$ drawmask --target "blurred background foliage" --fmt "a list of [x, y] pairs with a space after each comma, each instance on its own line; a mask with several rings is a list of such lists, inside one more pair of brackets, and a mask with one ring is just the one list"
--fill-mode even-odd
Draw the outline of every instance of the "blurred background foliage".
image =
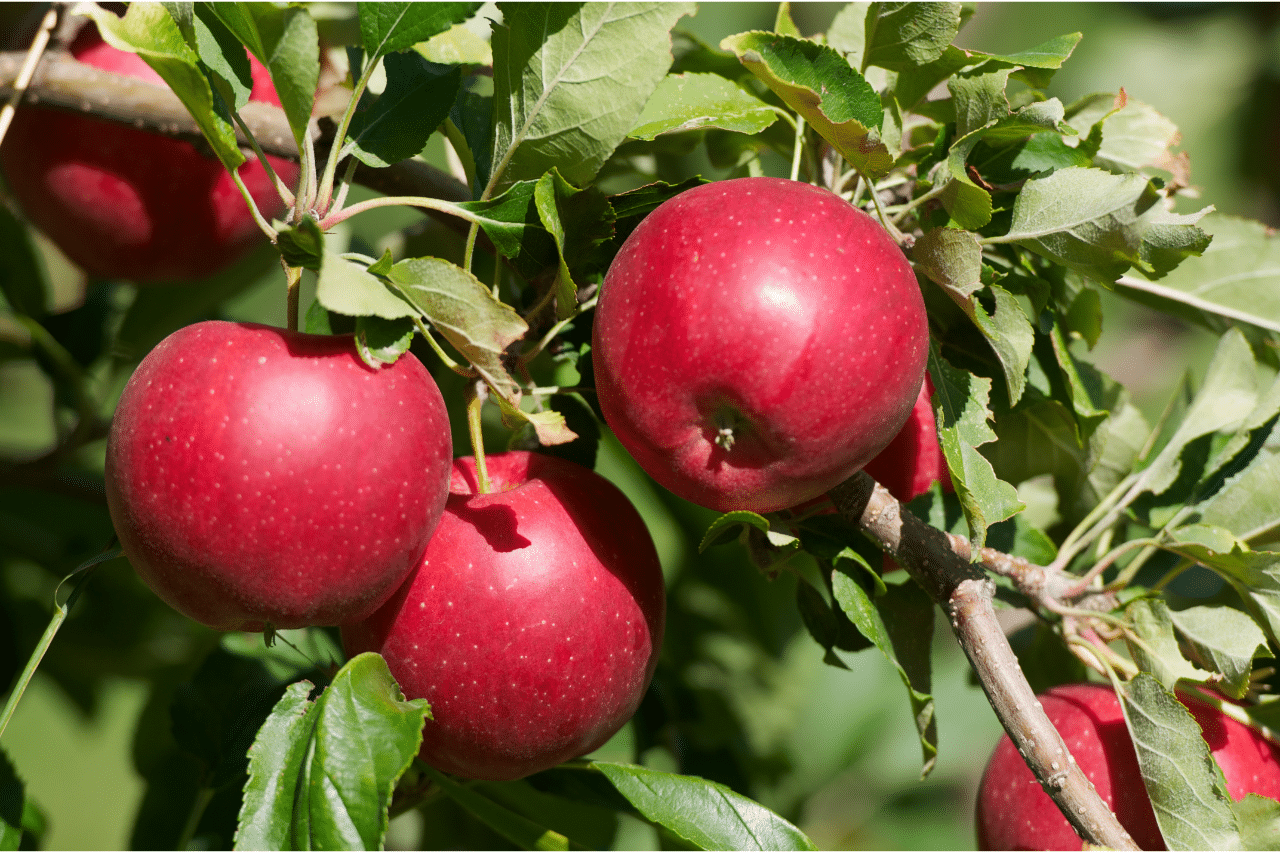
[[[845, 656], [848, 671], [826, 665], [796, 612], [794, 576], [770, 579], [752, 568], [736, 545], [697, 554], [696, 546], [713, 514], [681, 502], [653, 486], [611, 439], [602, 444], [596, 469], [622, 486], [647, 518], [659, 547], [670, 587], [668, 631], [658, 677], [635, 722], [604, 749], [610, 756], [718, 779], [793, 819], [821, 848], [948, 849], [973, 847], [971, 816], [975, 785], [1000, 729], [947, 630], [937, 629], [934, 679], [941, 750], [933, 773], [920, 781], [920, 749], [899, 675], [875, 650]], [[114, 560], [92, 574], [4, 738], [4, 746], [48, 821], [43, 846], [54, 849], [171, 848], [197, 805], [205, 806], [194, 839], [208, 848], [229, 845], [245, 746], [285, 682], [303, 675], [321, 681], [332, 636], [311, 636], [309, 663], [284, 650], [262, 655], [260, 638], [220, 637], [171, 612], [137, 581], [124, 560]], [[956, 43], [985, 51], [1017, 51], [1077, 30], [1085, 37], [1048, 92], [1064, 101], [1117, 88], [1155, 107], [1180, 127], [1202, 201], [1225, 211], [1280, 225], [1280, 109], [1280, 5], [1206, 3], [996, 3], [980, 7]], [[6, 691], [47, 624], [57, 582], [112, 538], [101, 483], [102, 440], [33, 466], [69, 428], [77, 400], [55, 365], [31, 356], [29, 332], [0, 309], [0, 687]], [[125, 284], [85, 285], [56, 250], [40, 245], [56, 303], [44, 326], [79, 364], [95, 393], [109, 404], [145, 350], [170, 329], [208, 316], [284, 324], [281, 276], [268, 249], [197, 288], [139, 292]], [[1157, 413], [1183, 372], [1200, 370], [1213, 343], [1208, 335], [1151, 312], [1110, 299], [1106, 330], [1092, 358], [1129, 388], [1142, 408]], [[444, 804], [395, 819], [387, 846], [505, 846]], [[453, 252], [451, 233], [407, 212], [383, 211], [353, 220], [346, 234], [354, 245], [390, 242], [422, 254]], [[681, 25], [713, 45], [730, 33], [773, 27], [776, 3], [710, 3]], [[650, 849], [660, 842], [645, 826], [624, 822], [600, 835], [601, 844]], [[795, 4], [792, 14], [805, 34], [825, 30], [840, 4]], [[3, 11], [0, 28], [21, 18], [16, 4]], [[11, 255], [0, 254], [0, 274], [12, 274]], [[442, 376], [446, 399], [461, 399]]]

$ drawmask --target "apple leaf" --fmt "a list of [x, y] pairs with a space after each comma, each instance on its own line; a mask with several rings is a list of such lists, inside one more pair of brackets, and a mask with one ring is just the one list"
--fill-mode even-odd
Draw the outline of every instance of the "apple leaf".
[[1171, 174], [1178, 185], [1189, 184], [1189, 159], [1185, 153], [1175, 154], [1172, 149], [1180, 142], [1181, 135], [1174, 123], [1147, 104], [1130, 99], [1125, 95], [1099, 94], [1085, 97], [1071, 104], [1067, 111], [1066, 122], [1084, 138], [1096, 129], [1101, 135], [1101, 144], [1092, 157], [1094, 164], [1115, 172], [1139, 172], [1152, 177], [1162, 172]]
[[559, 200], [570, 198], [579, 191], [563, 180], [558, 171], [553, 169], [541, 177], [535, 184], [534, 199], [540, 222], [554, 240], [557, 249], [558, 265], [555, 279], [551, 287], [555, 294], [557, 319], [563, 320], [573, 316], [577, 309], [577, 288], [565, 259], [565, 247], [566, 235], [559, 211]]
[[953, 367], [930, 348], [929, 372], [935, 388], [934, 405], [940, 441], [953, 483], [969, 524], [973, 553], [977, 554], [985, 543], [988, 527], [1013, 515], [1025, 508], [1013, 486], [997, 478], [991, 464], [976, 448], [997, 439], [988, 421], [992, 418], [989, 408], [990, 380]]
[[765, 517], [754, 512], [743, 510], [737, 510], [720, 515], [709, 525], [698, 546], [698, 553], [702, 553], [711, 547], [735, 541], [740, 537], [743, 527], [752, 527], [764, 533], [769, 531], [771, 525]]
[[1070, 167], [1027, 182], [1014, 201], [1012, 222], [1008, 234], [989, 242], [1013, 242], [1094, 279], [1112, 283], [1133, 266], [1152, 279], [1166, 274], [1187, 256], [1200, 253], [1209, 245], [1209, 235], [1195, 225], [1208, 209], [1182, 216], [1165, 209], [1156, 190], [1145, 177], [1136, 174], [1114, 175], [1095, 168]]
[[528, 326], [514, 309], [495, 298], [490, 290], [470, 273], [443, 259], [430, 257], [403, 260], [393, 266], [387, 278], [392, 290], [396, 292], [426, 320], [463, 356], [498, 395], [514, 406], [519, 402], [519, 388], [509, 374], [503, 360], [506, 349], [528, 332]]
[[268, 70], [295, 139], [301, 150], [307, 132], [320, 73], [318, 30], [308, 10], [295, 6], [280, 7], [266, 2], [212, 3], [212, 12], [259, 60]]
[[237, 850], [322, 849], [381, 849], [388, 822], [388, 811], [395, 784], [419, 750], [422, 728], [430, 713], [426, 700], [405, 701], [384, 660], [376, 653], [363, 653], [345, 663], [317, 699], [308, 698], [313, 686], [305, 681], [291, 684], [260, 730], [249, 752], [249, 775], [234, 842]]
[[909, 694], [913, 718], [920, 737], [923, 756], [921, 778], [927, 776], [937, 762], [937, 725], [931, 688], [930, 645], [932, 639], [934, 606], [927, 593], [913, 581], [897, 584], [882, 584], [885, 591], [873, 599], [864, 588], [846, 573], [837, 571], [832, 576], [832, 592], [843, 611], [863, 635], [871, 641], [897, 670]]
[[362, 316], [356, 318], [354, 338], [358, 354], [367, 365], [375, 369], [388, 364], [392, 364], [408, 351], [417, 330], [413, 321], [408, 318], [390, 320], [374, 316]]
[[566, 851], [570, 849], [570, 839], [560, 833], [542, 826], [502, 805], [475, 789], [462, 784], [426, 764], [421, 764], [422, 771], [436, 783], [444, 793], [470, 814], [515, 845], [517, 849], [547, 851]]
[[366, 165], [383, 168], [421, 153], [430, 137], [449, 114], [461, 85], [460, 68], [435, 65], [414, 51], [388, 55], [384, 60], [387, 83], [385, 89], [369, 108], [354, 115], [346, 145], [350, 146], [350, 153]]
[[359, 2], [357, 6], [362, 46], [371, 62], [388, 54], [404, 51], [439, 34], [468, 19], [478, 10], [481, 4], [472, 2], [438, 2], [426, 3], [404, 2]]
[[[203, 63], [213, 74], [211, 81], [225, 101], [235, 110], [243, 108], [250, 98], [253, 86], [252, 70], [243, 44], [219, 18], [213, 4], [191, 4], [165, 3], [189, 43], [195, 47]], [[188, 25], [192, 33], [187, 34]]]
[[374, 316], [389, 320], [417, 316], [419, 312], [402, 298], [379, 277], [370, 273], [363, 264], [326, 252], [317, 280], [316, 299], [325, 308], [336, 313], [354, 317]]
[[703, 850], [815, 850], [815, 846], [797, 827], [763, 806], [722, 784], [697, 777], [666, 773], [633, 764], [593, 761], [589, 766], [603, 774], [628, 801], [649, 821], [664, 827], [689, 844]]
[[978, 67], [958, 73], [947, 81], [956, 115], [956, 137], [960, 139], [1010, 114], [1010, 106], [1005, 93], [1012, 67], [997, 63], [985, 63]]
[[912, 249], [912, 259], [917, 269], [943, 288], [954, 299], [968, 299], [982, 287], [982, 250], [975, 235], [967, 230], [946, 227], [930, 229], [917, 239]]
[[12, 312], [39, 319], [47, 314], [49, 301], [47, 278], [28, 229], [18, 220], [7, 206], [0, 206], [0, 267], [0, 291]]
[[504, 20], [493, 32], [495, 132], [491, 174], [483, 198], [522, 180], [535, 180], [552, 168], [557, 168], [569, 183], [584, 187], [635, 125], [643, 107], [671, 66], [670, 31], [679, 18], [694, 11], [690, 3], [615, 3], [576, 4], [499, 4]]
[[1173, 540], [1166, 549], [1212, 569], [1232, 585], [1263, 629], [1274, 646], [1280, 644], [1280, 552], [1254, 551], [1234, 536], [1230, 530], [1206, 523], [1197, 523], [1178, 528], [1171, 532]]
[[527, 279], [532, 278], [547, 268], [557, 263], [557, 250], [553, 238], [544, 230], [536, 201], [537, 180], [520, 181], [509, 187], [499, 196], [484, 200], [456, 203], [456, 207], [465, 212], [465, 218], [479, 225], [500, 253], [511, 262], [516, 271]]
[[459, 23], [421, 43], [415, 45], [415, 49], [427, 60], [438, 64], [453, 65], [491, 66], [493, 61], [491, 48], [488, 41], [463, 24]]
[[1128, 649], [1134, 661], [1142, 671], [1149, 673], [1165, 688], [1172, 690], [1180, 679], [1202, 681], [1206, 673], [1197, 670], [1186, 658], [1179, 647], [1171, 613], [1164, 600], [1156, 598], [1144, 598], [1133, 602], [1125, 608], [1125, 617], [1132, 627], [1134, 636], [1125, 635]]
[[23, 819], [27, 804], [24, 786], [8, 756], [4, 751], [0, 749], [0, 850], [11, 851], [19, 850], [23, 834]]
[[721, 43], [722, 48], [733, 52], [747, 68], [798, 113], [856, 169], [872, 178], [884, 177], [892, 166], [894, 160], [879, 135], [884, 116], [879, 96], [867, 81], [835, 49], [809, 41], [766, 32], [753, 31], [727, 37]]
[[1216, 689], [1236, 699], [1243, 698], [1249, 687], [1254, 657], [1269, 655], [1265, 634], [1251, 617], [1236, 608], [1223, 605], [1206, 605], [1192, 607], [1171, 613], [1172, 624], [1187, 646], [1189, 657], [1207, 671], [1222, 674], [1223, 680], [1214, 685]]
[[325, 254], [325, 237], [314, 217], [307, 215], [295, 226], [282, 228], [278, 233], [277, 246], [284, 261], [291, 267], [299, 267], [316, 271], [321, 269]]
[[1242, 799], [1232, 803], [1241, 837], [1242, 850], [1280, 850], [1280, 802], [1258, 794], [1248, 793]]
[[197, 54], [186, 42], [176, 22], [161, 4], [132, 4], [122, 19], [97, 4], [79, 7], [95, 21], [105, 41], [115, 48], [137, 54], [155, 70], [179, 98], [192, 116], [215, 154], [226, 167], [232, 170], [244, 162], [225, 104], [215, 100], [209, 81], [199, 66]]
[[732, 81], [713, 73], [668, 74], [659, 84], [646, 104], [629, 136], [648, 141], [661, 134], [716, 128], [747, 134], [758, 134], [777, 121], [778, 116], [774, 108]]
[[1264, 451], [1254, 463], [1230, 481], [1205, 504], [1201, 511], [1201, 521], [1205, 524], [1228, 529], [1243, 542], [1257, 549], [1271, 549], [1280, 544], [1280, 496], [1273, 487], [1280, 479], [1280, 455]]
[[1195, 439], [1220, 431], [1233, 431], [1246, 424], [1259, 403], [1256, 368], [1249, 345], [1240, 331], [1232, 328], [1220, 338], [1202, 385], [1173, 434], [1145, 468], [1142, 475], [1142, 486], [1157, 496], [1165, 492], [1181, 476], [1183, 451]]
[[1187, 259], [1157, 283], [1126, 276], [1118, 280], [1117, 287], [1131, 298], [1215, 331], [1221, 330], [1227, 322], [1240, 321], [1274, 332], [1280, 331], [1280, 237], [1261, 222], [1209, 212], [1199, 224], [1212, 236], [1212, 241], [1200, 256]]
[[553, 409], [534, 412], [525, 411], [518, 406], [518, 394], [505, 395], [499, 394], [494, 397], [499, 407], [504, 425], [511, 429], [517, 429], [526, 425], [531, 426], [534, 430], [539, 444], [545, 446], [555, 446], [571, 443], [579, 437], [567, 424], [564, 414]]
[[1140, 673], [1122, 687], [1121, 696], [1125, 719], [1134, 743], [1144, 782], [1151, 799], [1161, 832], [1170, 850], [1224, 850], [1241, 848], [1241, 840], [1225, 783], [1203, 738], [1199, 725], [1187, 709], [1149, 673]]
[[961, 19], [961, 4], [950, 2], [885, 2], [872, 4], [873, 13], [867, 15], [865, 23], [865, 50], [860, 67], [876, 66], [895, 71], [902, 71], [932, 62], [940, 57], [959, 31]]

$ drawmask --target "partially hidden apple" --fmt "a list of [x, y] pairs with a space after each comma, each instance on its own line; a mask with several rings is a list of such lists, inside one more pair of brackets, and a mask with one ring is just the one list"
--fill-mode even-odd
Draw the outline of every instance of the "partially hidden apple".
[[864, 469], [874, 479], [882, 485], [900, 502], [907, 502], [928, 491], [939, 480], [944, 491], [953, 491], [946, 460], [938, 440], [936, 420], [931, 402], [934, 387], [926, 372], [919, 395], [905, 424], [890, 442]]
[[662, 572], [653, 542], [639, 514], [615, 486], [587, 468], [547, 455], [515, 451], [485, 457], [492, 491], [479, 494], [475, 460], [469, 456], [455, 461], [445, 514], [415, 575], [386, 605], [366, 621], [342, 627], [343, 645], [350, 656], [367, 650], [382, 653], [406, 697], [428, 699], [433, 713], [424, 730], [421, 758], [436, 768], [465, 777], [489, 780], [518, 779], [597, 749], [626, 723], [635, 712], [655, 670], [664, 628], [665, 598]]
[[606, 422], [643, 469], [674, 494], [711, 509], [765, 512], [792, 507], [819, 496], [872, 460], [902, 428], [921, 390], [928, 344], [927, 318], [916, 277], [900, 249], [876, 221], [828, 190], [782, 178], [741, 178], [697, 186], [659, 205], [628, 237], [606, 274], [596, 309], [592, 350], [597, 394]]
[[[1144, 786], [1118, 697], [1109, 685], [1072, 684], [1053, 687], [1039, 697], [1047, 716], [1060, 733], [1073, 757], [1141, 849], [1162, 850], [1166, 847]], [[1082, 850], [1082, 842], [1028, 768], [1007, 735], [1002, 735], [981, 779], [976, 809], [976, 830], [979, 849], [1004, 850]], [[1178, 696], [1197, 720], [1211, 752], [1222, 771], [1230, 796], [1238, 801], [1250, 792], [1280, 798], [1280, 750], [1257, 732], [1206, 703], [1185, 694]]]
[[[36, 106], [21, 106], [0, 149], [0, 166], [27, 218], [92, 277], [151, 283], [205, 278], [231, 265], [265, 239], [230, 175], [218, 160], [199, 152], [191, 143], [87, 116]], [[110, 47], [90, 23], [70, 45], [71, 55], [84, 64], [164, 87], [161, 77], [138, 55]], [[251, 156], [238, 171], [267, 221], [285, 209], [262, 164]], [[250, 55], [254, 83], [251, 100], [281, 105], [266, 69]], [[290, 188], [296, 183], [300, 167], [287, 159], [269, 157], [274, 170]]]
[[360, 359], [351, 336], [308, 335], [255, 324], [208, 321], [181, 328], [157, 345], [139, 364], [122, 393], [108, 436], [105, 475], [109, 511], [125, 554], [143, 581], [174, 609], [216, 630], [254, 630], [337, 624], [365, 617], [386, 601], [417, 565], [444, 509], [453, 452], [445, 403], [431, 375], [410, 353], [390, 365], [373, 370]]

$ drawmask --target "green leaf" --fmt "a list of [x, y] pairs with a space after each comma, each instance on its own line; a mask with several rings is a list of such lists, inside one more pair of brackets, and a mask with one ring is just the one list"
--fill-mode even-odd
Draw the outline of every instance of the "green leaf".
[[646, 104], [629, 136], [648, 141], [661, 134], [716, 128], [751, 135], [762, 132], [779, 118], [774, 108], [732, 81], [713, 73], [668, 74], [659, 84]]
[[862, 60], [863, 66], [878, 66], [894, 71], [900, 71], [932, 62], [940, 57], [960, 30], [961, 4], [942, 2], [885, 2], [872, 4], [876, 14], [867, 16], [866, 25], [865, 54]]
[[482, 4], [466, 2], [438, 2], [426, 3], [404, 2], [362, 2], [357, 4], [362, 45], [371, 63], [388, 54], [404, 51], [470, 18]]
[[381, 849], [388, 824], [388, 811], [395, 784], [419, 750], [423, 722], [430, 716], [426, 700], [405, 701], [380, 655], [366, 652], [347, 662], [315, 701], [307, 698], [312, 686], [306, 681], [292, 684], [264, 724], [250, 750], [250, 767], [235, 842], [237, 850], [322, 849]]
[[1280, 803], [1264, 796], [1250, 793], [1240, 800], [1232, 803], [1239, 828], [1243, 850], [1280, 850]]
[[1254, 657], [1269, 655], [1265, 634], [1253, 619], [1242, 611], [1223, 605], [1205, 605], [1172, 612], [1171, 617], [1173, 625], [1186, 644], [1191, 659], [1207, 671], [1221, 674], [1224, 680], [1214, 685], [1216, 689], [1236, 699], [1241, 699], [1249, 689]]
[[498, 403], [504, 425], [513, 430], [526, 426], [533, 427], [539, 444], [545, 446], [554, 446], [567, 444], [579, 438], [578, 434], [568, 427], [564, 414], [553, 409], [534, 412], [528, 412], [518, 407], [516, 400], [519, 394], [512, 392], [508, 394], [499, 394], [493, 398]]
[[514, 309], [495, 298], [490, 290], [470, 273], [445, 260], [437, 258], [417, 258], [400, 261], [393, 267], [388, 278], [390, 286], [443, 336], [477, 371], [498, 395], [514, 405], [519, 401], [519, 388], [509, 374], [503, 360], [505, 350], [528, 331], [528, 326]]
[[1173, 542], [1167, 546], [1170, 550], [1212, 569], [1231, 584], [1264, 630], [1273, 646], [1280, 646], [1280, 553], [1253, 550], [1233, 536], [1229, 530], [1204, 523], [1183, 526], [1172, 531]]
[[1218, 527], [1228, 530], [1242, 541], [1259, 550], [1278, 550], [1275, 546], [1280, 545], [1280, 493], [1274, 487], [1280, 480], [1280, 455], [1265, 451], [1257, 460], [1219, 491], [1202, 509], [1201, 520], [1204, 524]]
[[1174, 696], [1147, 673], [1140, 673], [1124, 686], [1121, 695], [1126, 722], [1135, 745], [1144, 783], [1150, 796], [1162, 835], [1170, 850], [1217, 850], [1240, 849], [1241, 841], [1225, 784], [1194, 717]]
[[1157, 495], [1161, 494], [1177, 480], [1182, 471], [1182, 456], [1184, 449], [1196, 439], [1215, 432], [1231, 431], [1243, 425], [1256, 408], [1259, 398], [1255, 363], [1248, 343], [1238, 330], [1230, 329], [1220, 340], [1207, 370], [1203, 384], [1173, 434], [1144, 470], [1142, 482], [1145, 488]]
[[370, 367], [376, 369], [382, 366], [393, 363], [408, 351], [417, 330], [413, 321], [408, 318], [390, 320], [374, 316], [357, 317], [354, 337], [357, 350], [362, 360]]
[[885, 592], [873, 599], [862, 586], [845, 573], [837, 572], [832, 575], [832, 592], [843, 611], [863, 635], [871, 640], [897, 670], [909, 695], [913, 718], [920, 738], [923, 756], [921, 779], [930, 773], [937, 761], [937, 728], [933, 696], [931, 691], [930, 645], [932, 639], [934, 606], [927, 594], [914, 581], [885, 585]]
[[277, 246], [284, 261], [291, 267], [299, 267], [316, 271], [321, 269], [325, 257], [324, 242], [324, 234], [314, 217], [307, 215], [296, 226], [281, 228], [277, 238]]
[[808, 41], [756, 30], [722, 39], [721, 47], [735, 53], [746, 67], [798, 113], [856, 169], [875, 179], [887, 174], [894, 159], [878, 135], [884, 120], [879, 96], [866, 80], [835, 49]]
[[555, 242], [559, 262], [555, 279], [551, 286], [555, 294], [557, 319], [563, 320], [573, 316], [577, 309], [577, 288], [565, 258], [566, 233], [560, 216], [559, 202], [576, 194], [578, 190], [565, 182], [555, 169], [541, 177], [535, 185], [534, 198], [540, 222]]
[[1229, 322], [1240, 321], [1274, 332], [1280, 332], [1280, 236], [1260, 222], [1215, 213], [1204, 216], [1199, 225], [1213, 238], [1200, 257], [1189, 257], [1157, 283], [1126, 276], [1117, 281], [1117, 287], [1127, 296], [1218, 332]]
[[19, 849], [23, 834], [23, 817], [27, 807], [24, 786], [7, 754], [0, 749], [0, 850], [15, 851]]
[[231, 32], [237, 36], [268, 70], [296, 142], [301, 150], [307, 132], [319, 78], [319, 40], [316, 24], [307, 10], [298, 6], [280, 7], [270, 3], [243, 2], [210, 4], [213, 12]]
[[935, 386], [935, 409], [940, 441], [956, 491], [970, 528], [970, 538], [975, 555], [985, 543], [988, 526], [1011, 516], [1025, 508], [1013, 486], [997, 478], [991, 464], [976, 448], [996, 439], [996, 435], [988, 422], [992, 417], [989, 408], [990, 380], [953, 367], [931, 349], [928, 370]]
[[379, 277], [370, 273], [364, 265], [331, 253], [326, 253], [317, 279], [316, 300], [325, 308], [336, 313], [354, 317], [379, 317], [389, 320], [415, 316], [419, 312], [404, 300]]
[[95, 22], [105, 41], [113, 47], [139, 55], [156, 71], [179, 98], [192, 116], [215, 154], [228, 169], [233, 169], [245, 161], [224, 103], [215, 102], [212, 87], [198, 64], [198, 57], [186, 41], [174, 20], [161, 4], [132, 4], [122, 19], [95, 4], [82, 7]]
[[1186, 153], [1176, 154], [1172, 151], [1182, 137], [1176, 125], [1149, 105], [1122, 95], [1094, 94], [1073, 103], [1067, 110], [1066, 122], [1084, 138], [1096, 129], [1101, 133], [1101, 146], [1092, 156], [1095, 164], [1116, 173], [1137, 172], [1153, 177], [1162, 173], [1170, 174], [1178, 184], [1184, 185], [1189, 182], [1189, 159]]
[[573, 185], [586, 186], [634, 126], [648, 99], [671, 66], [670, 31], [678, 19], [694, 10], [686, 3], [599, 3], [577, 4], [499, 4], [504, 24], [495, 26], [493, 34], [495, 133], [491, 175], [484, 196], [488, 197], [520, 180], [535, 180], [554, 167]]
[[434, 65], [415, 52], [388, 55], [384, 61], [388, 84], [371, 107], [353, 116], [347, 143], [351, 148], [351, 154], [366, 165], [382, 168], [417, 155], [423, 150], [429, 138], [449, 114], [461, 85], [460, 68]]
[[955, 228], [934, 228], [923, 234], [916, 242], [912, 250], [912, 259], [917, 269], [943, 288], [953, 298], [969, 299], [981, 286], [982, 250], [975, 235], [968, 231]]
[[741, 510], [722, 514], [709, 525], [698, 546], [698, 553], [703, 553], [709, 548], [717, 545], [726, 544], [739, 538], [743, 527], [752, 527], [766, 534], [770, 528], [769, 521], [763, 516], [751, 511]]
[[474, 789], [458, 783], [448, 776], [425, 764], [421, 768], [446, 794], [474, 817], [521, 849], [545, 851], [566, 851], [570, 849], [570, 840], [562, 834], [542, 826], [523, 816], [510, 810]]
[[1067, 167], [1042, 178], [1027, 181], [1014, 203], [1010, 231], [999, 242], [1015, 242], [1047, 258], [1098, 280], [1113, 282], [1133, 266], [1152, 279], [1167, 273], [1183, 258], [1203, 251], [1209, 245], [1209, 236], [1195, 225], [1207, 210], [1185, 215], [1174, 214], [1164, 207], [1158, 194], [1146, 178], [1132, 174], [1120, 176], [1095, 169]]
[[0, 205], [0, 291], [12, 312], [39, 319], [47, 315], [48, 297], [46, 276], [27, 228], [13, 214], [7, 207]]
[[665, 773], [636, 765], [596, 761], [589, 766], [605, 775], [617, 789], [646, 819], [667, 829], [696, 848], [707, 850], [815, 850], [814, 845], [798, 828], [768, 809], [721, 784], [696, 777]]
[[1166, 689], [1173, 690], [1179, 679], [1203, 680], [1205, 673], [1196, 670], [1181, 652], [1174, 629], [1173, 616], [1164, 600], [1143, 598], [1133, 602], [1125, 610], [1126, 618], [1132, 626], [1138, 642], [1131, 642], [1126, 634], [1127, 645], [1134, 661], [1142, 671], [1149, 673]]

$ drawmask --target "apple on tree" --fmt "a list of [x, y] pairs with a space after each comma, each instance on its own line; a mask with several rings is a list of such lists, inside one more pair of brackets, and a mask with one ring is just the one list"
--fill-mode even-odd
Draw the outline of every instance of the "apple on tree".
[[337, 624], [362, 618], [382, 604], [415, 568], [441, 515], [447, 495], [453, 444], [445, 404], [432, 376], [408, 353], [391, 365], [372, 369], [360, 359], [351, 336], [310, 335], [255, 324], [208, 321], [181, 328], [157, 345], [138, 366], [122, 393], [107, 439], [105, 481], [109, 512], [125, 553], [143, 581], [167, 603], [194, 620], [219, 630], [256, 630]]
[[342, 626], [343, 645], [349, 657], [365, 651], [380, 652], [407, 698], [427, 698], [433, 713], [423, 732], [422, 759], [440, 770], [475, 779], [510, 780], [537, 772], [597, 749], [631, 718], [654, 674], [665, 624], [665, 590], [657, 552], [641, 517], [615, 485], [586, 468], [555, 457], [519, 451], [485, 457], [491, 492], [481, 493], [474, 457], [455, 460], [445, 514], [415, 574], [378, 612], [361, 623]]
[[[1085, 684], [1056, 685], [1039, 697], [1049, 719], [1062, 736], [1072, 756], [1141, 849], [1163, 850], [1165, 845], [1143, 782], [1118, 696], [1109, 685]], [[1007, 850], [1052, 849], [1082, 849], [1082, 841], [1040, 785], [1006, 733], [998, 743], [982, 777], [975, 811], [978, 849]], [[1180, 692], [1179, 698], [1199, 723], [1210, 751], [1221, 770], [1230, 796], [1238, 801], [1250, 793], [1280, 799], [1280, 749], [1259, 733], [1204, 702]]]
[[916, 277], [900, 249], [876, 221], [828, 190], [799, 182], [764, 177], [733, 179], [694, 187], [656, 207], [628, 237], [605, 276], [595, 314], [592, 351], [598, 399], [606, 421], [633, 457], [656, 481], [685, 499], [713, 509], [767, 512], [795, 506], [821, 495], [871, 461], [902, 428], [921, 390], [928, 344], [927, 318]]
[[[0, 148], [0, 166], [26, 216], [74, 262], [93, 277], [126, 279], [141, 284], [205, 278], [232, 264], [265, 238], [254, 221], [243, 196], [220, 161], [199, 152], [191, 143], [123, 125], [44, 107], [21, 106]], [[93, 24], [87, 24], [70, 46], [70, 53], [81, 63], [164, 87], [163, 79], [139, 56], [106, 44]], [[263, 165], [251, 156], [238, 171], [263, 215], [269, 220], [285, 209]], [[280, 102], [266, 69], [250, 54], [254, 84], [250, 99], [280, 106]], [[297, 182], [299, 165], [283, 158], [269, 157], [272, 167], [287, 186]]]

